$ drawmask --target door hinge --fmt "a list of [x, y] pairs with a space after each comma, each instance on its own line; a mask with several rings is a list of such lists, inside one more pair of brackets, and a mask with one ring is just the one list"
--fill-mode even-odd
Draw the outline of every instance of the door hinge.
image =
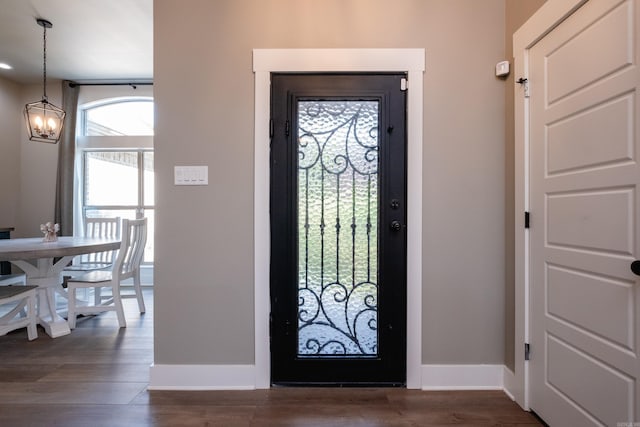
[[290, 133], [290, 122], [287, 120], [285, 123], [285, 136], [287, 136], [288, 137]]
[[524, 227], [525, 229], [529, 229], [530, 227], [530, 212], [526, 211], [524, 213]]
[[408, 87], [408, 80], [405, 78], [401, 78], [401, 91], [406, 91]]
[[530, 97], [530, 93], [529, 82], [527, 78], [522, 78], [522, 77], [515, 82], [523, 86], [524, 92], [524, 96], [525, 98], [529, 98]]
[[269, 128], [269, 137], [272, 138], [273, 138], [274, 132], [274, 123], [273, 119], [270, 119]]
[[525, 361], [529, 361], [530, 359], [530, 345], [529, 343], [525, 343], [524, 346], [524, 355]]

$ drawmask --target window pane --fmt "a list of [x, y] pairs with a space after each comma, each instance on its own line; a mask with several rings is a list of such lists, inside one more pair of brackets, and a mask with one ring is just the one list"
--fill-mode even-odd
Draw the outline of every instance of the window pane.
[[145, 206], [152, 206], [154, 203], [154, 152], [144, 152], [144, 194], [144, 202], [143, 202]]
[[86, 152], [85, 159], [85, 177], [84, 188], [86, 205], [138, 205], [138, 153], [134, 152]]
[[111, 136], [141, 136], [154, 134], [154, 105], [152, 101], [128, 101], [103, 105], [86, 110], [85, 133], [86, 136], [102, 136], [106, 135]]
[[379, 105], [377, 101], [318, 101], [298, 101], [298, 274], [298, 357], [350, 357], [374, 357], [378, 355], [377, 301], [378, 297], [378, 232], [378, 155]]

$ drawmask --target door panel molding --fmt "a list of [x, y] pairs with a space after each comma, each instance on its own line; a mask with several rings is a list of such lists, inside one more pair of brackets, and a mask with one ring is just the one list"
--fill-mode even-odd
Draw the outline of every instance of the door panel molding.
[[[534, 171], [529, 169], [531, 152], [529, 136], [533, 131], [530, 127], [530, 100], [525, 94], [525, 85], [516, 88], [514, 101], [515, 105], [515, 237], [516, 280], [515, 299], [515, 371], [505, 375], [505, 388], [524, 409], [529, 409], [531, 392], [530, 367], [524, 356], [524, 343], [531, 343], [533, 312], [530, 313], [530, 279], [532, 272], [530, 231], [524, 228], [524, 216], [522, 212], [529, 211], [532, 196], [530, 180], [534, 175]], [[538, 46], [544, 45], [545, 36], [569, 18], [585, 4], [587, 0], [560, 0], [546, 3], [514, 34], [515, 79], [531, 79], [527, 83], [531, 96], [543, 96], [544, 84], [529, 73], [533, 70], [533, 53]], [[598, 170], [606, 172], [614, 166], [625, 162], [627, 139], [623, 134], [617, 146], [618, 151], [598, 163], [585, 154], [570, 161], [560, 152], [556, 152], [557, 158], [564, 162], [552, 170], [560, 179], [580, 171], [586, 176]], [[565, 97], [556, 101], [558, 105], [556, 111], [558, 117], [564, 117], [564, 109], [571, 111], [570, 104], [581, 102], [586, 92], [581, 87]], [[637, 2], [614, 1], [608, 2], [610, 11], [616, 11], [619, 6], [631, 8], [632, 13], [637, 13]], [[531, 221], [533, 227], [545, 227], [544, 212], [532, 212]], [[621, 267], [615, 261], [607, 270], [612, 277], [628, 270], [628, 262]], [[531, 347], [532, 356], [544, 357], [544, 349]], [[582, 312], [565, 313], [575, 321], [582, 319]], [[606, 89], [607, 83], [589, 89], [593, 92]], [[556, 352], [567, 359], [576, 353], [564, 352]], [[575, 327], [562, 324], [568, 334]], [[557, 31], [569, 31], [565, 26], [561, 26]], [[593, 152], [585, 150], [590, 156], [596, 156]], [[614, 77], [623, 72], [617, 69]], [[598, 405], [594, 404], [593, 408], [597, 413]], [[611, 270], [615, 263], [615, 273]], [[562, 348], [557, 345], [554, 350]], [[600, 282], [593, 282], [593, 286]]]
[[269, 126], [270, 100], [270, 74], [276, 72], [404, 72], [408, 74], [409, 87], [407, 95], [407, 191], [408, 195], [407, 214], [407, 301], [407, 388], [421, 389], [422, 319], [422, 152], [423, 104], [423, 75], [425, 68], [425, 49], [253, 49], [253, 63], [255, 76], [254, 185], [254, 262], [255, 346], [255, 388], [270, 388], [269, 304], [269, 249], [270, 245], [269, 226]]

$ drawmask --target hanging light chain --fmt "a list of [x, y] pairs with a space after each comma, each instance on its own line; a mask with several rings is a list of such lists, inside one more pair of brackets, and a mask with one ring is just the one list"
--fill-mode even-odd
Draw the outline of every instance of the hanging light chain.
[[44, 25], [43, 26], [43, 100], [47, 101], [48, 100], [46, 92], [46, 32], [47, 28], [46, 24]]

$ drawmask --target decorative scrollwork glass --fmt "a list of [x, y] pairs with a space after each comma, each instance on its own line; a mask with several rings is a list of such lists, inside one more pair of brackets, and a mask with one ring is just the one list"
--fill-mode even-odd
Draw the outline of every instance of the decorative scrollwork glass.
[[298, 226], [299, 230], [298, 269], [299, 274], [298, 299], [298, 357], [375, 357], [378, 353], [377, 308], [378, 292], [378, 177], [379, 101], [346, 100], [336, 101], [298, 101]]

